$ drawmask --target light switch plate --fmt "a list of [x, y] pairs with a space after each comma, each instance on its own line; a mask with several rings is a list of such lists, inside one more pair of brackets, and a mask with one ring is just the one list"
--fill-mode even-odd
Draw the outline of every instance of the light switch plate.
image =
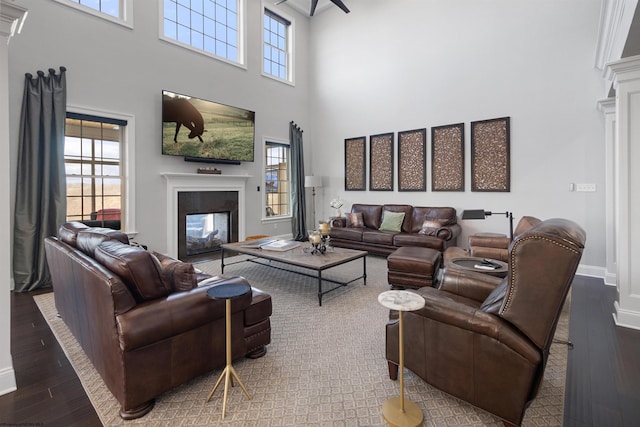
[[577, 184], [576, 185], [576, 191], [579, 192], [596, 192], [596, 184], [590, 183], [579, 183]]

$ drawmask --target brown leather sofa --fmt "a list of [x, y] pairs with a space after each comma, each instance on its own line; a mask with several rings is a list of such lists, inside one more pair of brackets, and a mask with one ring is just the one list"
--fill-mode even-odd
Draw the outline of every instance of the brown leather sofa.
[[[143, 416], [153, 408], [154, 398], [162, 393], [214, 369], [225, 366], [225, 302], [208, 298], [206, 293], [209, 288], [223, 283], [247, 281], [239, 277], [213, 277], [197, 272], [191, 265], [129, 245], [127, 235], [119, 231], [102, 228], [91, 228], [79, 223], [67, 223], [60, 227], [59, 236], [45, 238], [46, 257], [51, 274], [57, 311], [121, 406], [121, 418], [131, 419]], [[251, 293], [232, 301], [232, 354], [234, 359], [246, 356], [255, 358], [264, 355], [270, 340], [271, 296], [254, 288]]]
[[[425, 297], [426, 306], [418, 311], [403, 313], [405, 366], [433, 386], [502, 418], [505, 425], [520, 425], [526, 408], [536, 396], [542, 379], [559, 316], [580, 260], [586, 239], [585, 231], [571, 220], [551, 219], [542, 222], [516, 237], [509, 250], [509, 272], [507, 278], [502, 279], [479, 273], [469, 273], [446, 269], [440, 289], [426, 287], [413, 291]], [[386, 327], [386, 355], [391, 379], [396, 379], [398, 367], [398, 321], [393, 319]]]
[[[410, 205], [396, 204], [375, 205], [369, 204], [353, 204], [351, 212], [340, 218], [332, 218], [330, 236], [332, 246], [363, 250], [379, 255], [386, 256], [403, 246], [413, 246], [430, 248], [442, 252], [448, 247], [457, 245], [457, 238], [461, 232], [461, 228], [457, 221], [456, 209], [449, 207], [415, 207]], [[385, 231], [379, 230], [383, 221], [385, 211], [405, 214], [399, 231]], [[362, 219], [353, 221], [354, 215]]]

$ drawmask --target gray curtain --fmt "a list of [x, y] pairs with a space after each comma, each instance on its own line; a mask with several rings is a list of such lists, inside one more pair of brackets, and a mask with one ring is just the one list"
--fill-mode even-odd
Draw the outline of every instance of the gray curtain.
[[20, 125], [14, 221], [13, 272], [16, 291], [28, 291], [43, 287], [50, 286], [51, 282], [44, 251], [44, 238], [56, 234], [59, 226], [66, 220], [66, 185], [64, 165], [64, 147], [66, 104], [66, 87], [65, 68], [60, 66], [60, 74], [49, 68], [49, 75], [39, 70], [35, 79], [31, 74], [26, 73]]
[[306, 212], [305, 182], [302, 130], [294, 122], [290, 122], [289, 138], [290, 142], [291, 162], [291, 185], [292, 207], [292, 233], [294, 240], [307, 240]]

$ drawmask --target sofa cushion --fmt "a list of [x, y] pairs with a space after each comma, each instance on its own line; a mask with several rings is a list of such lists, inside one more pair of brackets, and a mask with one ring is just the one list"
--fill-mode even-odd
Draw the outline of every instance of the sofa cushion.
[[162, 278], [161, 266], [156, 258], [150, 253], [139, 247], [132, 246], [116, 241], [104, 241], [95, 250], [95, 259], [121, 278], [134, 296], [137, 302], [142, 302], [166, 296], [172, 291], [169, 286]]
[[172, 291], [177, 292], [188, 291], [198, 286], [197, 276], [193, 264], [180, 261], [166, 255], [154, 251], [153, 254], [158, 260], [162, 268], [162, 275], [166, 283], [171, 287]]
[[96, 248], [103, 242], [110, 240], [117, 241], [127, 245], [129, 244], [129, 239], [127, 235], [120, 231], [107, 228], [95, 227], [90, 227], [88, 228], [79, 230], [77, 234], [77, 248], [89, 256], [94, 257]]
[[400, 232], [402, 228], [402, 224], [404, 220], [405, 214], [404, 212], [393, 212], [388, 210], [384, 210], [382, 222], [379, 228], [380, 231], [385, 231]]
[[363, 214], [363, 218], [366, 228], [378, 229], [380, 227], [382, 214], [382, 205], [355, 204], [353, 204], [351, 212], [356, 213], [360, 212]]
[[58, 236], [60, 240], [74, 247], [77, 247], [77, 233], [81, 230], [89, 228], [88, 226], [80, 222], [69, 222], [61, 225], [58, 232]]
[[346, 223], [347, 227], [356, 228], [363, 228], [365, 227], [364, 220], [362, 212], [359, 212], [355, 213], [349, 213], [345, 214], [346, 219], [347, 219]]
[[440, 251], [444, 251], [445, 245], [445, 241], [437, 237], [415, 233], [400, 233], [394, 235], [393, 241], [393, 245], [398, 247], [409, 246], [416, 246], [430, 248]]
[[411, 222], [413, 210], [413, 208], [411, 205], [401, 204], [384, 204], [383, 207], [383, 215], [387, 211], [400, 213], [404, 213], [405, 215], [402, 223], [401, 232], [411, 232], [411, 228], [412, 226]]
[[438, 237], [445, 240], [449, 240], [452, 236], [451, 229], [442, 226], [442, 221], [428, 219], [424, 221], [422, 226], [418, 234], [433, 236]]
[[382, 245], [386, 245], [390, 246], [393, 245], [393, 240], [396, 233], [387, 231], [370, 230], [366, 229], [362, 234], [362, 241], [368, 243], [372, 243]]
[[363, 228], [334, 227], [330, 230], [330, 235], [332, 239], [342, 239], [359, 242], [362, 241]]

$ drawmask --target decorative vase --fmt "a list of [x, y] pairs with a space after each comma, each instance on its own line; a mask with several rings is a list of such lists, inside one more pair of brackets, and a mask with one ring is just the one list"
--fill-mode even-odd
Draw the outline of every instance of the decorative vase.
[[340, 208], [336, 209], [336, 214], [335, 216], [339, 218], [342, 217], [342, 213]]

